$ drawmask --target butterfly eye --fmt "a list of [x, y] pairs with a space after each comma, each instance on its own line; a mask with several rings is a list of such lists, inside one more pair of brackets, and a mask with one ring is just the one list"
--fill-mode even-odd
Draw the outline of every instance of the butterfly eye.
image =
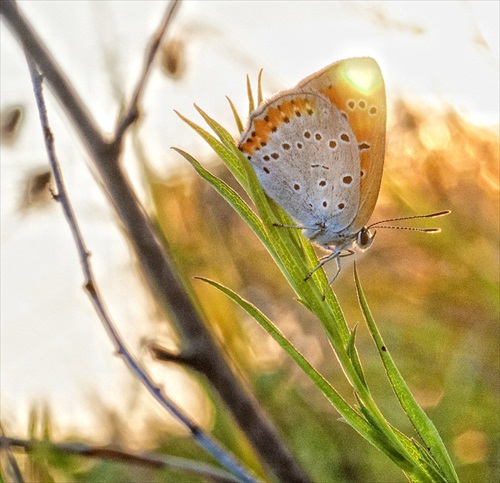
[[375, 236], [376, 232], [372, 234], [368, 229], [364, 227], [360, 231], [357, 236], [357, 243], [360, 249], [363, 251], [369, 248], [371, 245]]

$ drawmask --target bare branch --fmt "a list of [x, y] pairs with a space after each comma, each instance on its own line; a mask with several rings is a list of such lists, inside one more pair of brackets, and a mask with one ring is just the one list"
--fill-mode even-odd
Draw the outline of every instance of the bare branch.
[[71, 229], [79, 254], [85, 279], [85, 288], [108, 334], [117, 350], [117, 352], [150, 392], [162, 405], [169, 412], [190, 431], [192, 436], [197, 443], [218, 461], [235, 475], [243, 481], [251, 483], [255, 481], [243, 468], [241, 464], [189, 418], [178, 406], [173, 403], [153, 381], [127, 348], [111, 320], [97, 289], [89, 259], [89, 253], [86, 247], [67, 193], [58, 161], [56, 155], [53, 136], [50, 128], [43, 94], [41, 78], [36, 69], [34, 62], [27, 55], [27, 60], [33, 85], [50, 164], [54, 174], [54, 178], [57, 190], [57, 199], [63, 208], [66, 219]]
[[[0, 0], [0, 11], [24, 48], [36, 64], [69, 117], [87, 149], [109, 197], [128, 235], [147, 281], [162, 308], [176, 328], [181, 338], [182, 353], [188, 365], [206, 377], [220, 396], [242, 430], [246, 434], [254, 449], [269, 468], [280, 480], [292, 483], [310, 481], [296, 462], [269, 419], [252, 395], [233, 373], [191, 300], [175, 270], [169, 253], [161, 242], [151, 222], [136, 196], [119, 162], [121, 154], [121, 137], [116, 135], [111, 142], [99, 132], [94, 120], [57, 65], [40, 39], [10, 0]], [[139, 102], [142, 87], [138, 87], [139, 94], [135, 102]], [[87, 285], [87, 289], [93, 291], [93, 285]], [[143, 77], [151, 70], [148, 66]]]
[[[66, 454], [95, 458], [99, 458], [104, 460], [115, 461], [151, 468], [173, 469], [203, 476], [220, 483], [233, 483], [239, 481], [232, 475], [212, 465], [184, 458], [171, 456], [166, 456], [150, 453], [141, 453], [126, 451], [115, 448], [96, 446], [92, 446], [81, 443], [51, 443], [52, 450]], [[1, 436], [0, 441], [2, 446], [15, 447], [19, 447], [28, 452], [32, 451], [36, 448], [37, 442], [35, 441]], [[44, 440], [44, 447], [46, 447], [46, 443]]]

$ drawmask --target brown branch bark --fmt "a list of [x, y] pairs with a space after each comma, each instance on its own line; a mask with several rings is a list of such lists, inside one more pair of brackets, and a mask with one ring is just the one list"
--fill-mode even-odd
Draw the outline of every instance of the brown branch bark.
[[86, 107], [49, 53], [41, 40], [16, 8], [11, 0], [0, 0], [0, 12], [24, 48], [35, 62], [56, 97], [63, 107], [86, 148], [100, 176], [108, 196], [125, 228], [149, 286], [180, 335], [184, 361], [208, 379], [218, 393], [264, 463], [279, 480], [286, 482], [303, 482], [309, 480], [292, 456], [271, 422], [251, 393], [245, 388], [233, 373], [209, 332], [177, 275], [170, 256], [160, 242], [148, 216], [135, 194], [120, 164], [124, 126], [122, 120], [116, 123], [118, 127], [116, 135], [109, 140], [103, 135]]
[[217, 483], [234, 483], [238, 481], [235, 477], [223, 470], [210, 464], [197, 462], [184, 458], [159, 455], [152, 453], [142, 453], [127, 451], [114, 447], [93, 446], [80, 443], [56, 443], [45, 441], [28, 440], [16, 438], [8, 438], [4, 436], [0, 436], [0, 446], [12, 448], [16, 447], [24, 449], [28, 453], [33, 452], [39, 445], [47, 449], [47, 445], [50, 444], [50, 449], [59, 453], [118, 462], [154, 469], [155, 468], [166, 469], [164, 468], [176, 469], [187, 473], [201, 476]]

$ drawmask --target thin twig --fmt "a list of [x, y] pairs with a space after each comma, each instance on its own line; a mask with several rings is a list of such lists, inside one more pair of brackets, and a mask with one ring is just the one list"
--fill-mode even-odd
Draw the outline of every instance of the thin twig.
[[81, 233], [65, 187], [59, 163], [56, 156], [53, 135], [50, 128], [43, 93], [41, 78], [33, 62], [27, 54], [27, 59], [44, 136], [45, 143], [50, 164], [54, 174], [54, 179], [57, 190], [56, 198], [63, 208], [64, 214], [72, 232], [80, 259], [85, 279], [85, 289], [118, 353], [133, 372], [160, 403], [167, 410], [190, 431], [194, 440], [220, 463], [244, 482], [251, 482], [255, 481], [235, 458], [197, 425], [176, 405], [164, 395], [162, 391], [147, 374], [128, 349], [114, 326], [101, 298], [94, 278], [89, 258], [89, 254]]
[[[100, 446], [93, 446], [81, 443], [61, 443], [57, 444], [51, 442], [50, 445], [53, 450], [61, 453], [94, 458], [99, 458], [105, 460], [122, 462], [150, 468], [172, 469], [186, 471], [184, 472], [200, 475], [221, 483], [233, 483], [239, 481], [234, 476], [227, 472], [207, 463], [195, 461], [185, 458], [160, 455], [152, 453], [141, 453], [126, 451], [120, 449]], [[38, 442], [37, 441], [14, 438], [10, 438], [2, 436], [0, 440], [2, 446], [6, 445], [10, 447], [19, 447], [28, 452], [35, 450]], [[48, 443], [44, 441], [44, 446]]]
[[120, 144], [125, 133], [129, 126], [135, 122], [139, 116], [139, 104], [141, 96], [146, 84], [153, 61], [167, 29], [172, 20], [177, 9], [180, 4], [180, 0], [173, 0], [170, 4], [160, 25], [157, 30], [153, 35], [147, 49], [142, 73], [130, 101], [128, 106], [115, 131], [115, 137], [113, 142]]
[[7, 461], [6, 463], [1, 463], [0, 468], [4, 469], [0, 474], [4, 481], [11, 481], [14, 483], [24, 483], [24, 479], [18, 465], [16, 460], [11, 450], [11, 446], [16, 445], [11, 442], [11, 439], [6, 437], [4, 431], [3, 426], [0, 422], [0, 444], [1, 454], [5, 453]]

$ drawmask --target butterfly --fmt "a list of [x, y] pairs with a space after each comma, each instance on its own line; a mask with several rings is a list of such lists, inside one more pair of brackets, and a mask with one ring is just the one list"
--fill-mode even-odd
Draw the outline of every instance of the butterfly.
[[[386, 101], [385, 86], [381, 70], [373, 58], [363, 57], [342, 60], [328, 66], [303, 80], [294, 88], [280, 92], [261, 104], [250, 116], [247, 129], [243, 132], [238, 147], [250, 162], [266, 194], [281, 206], [299, 224], [282, 226], [304, 230], [304, 237], [330, 251], [308, 275], [306, 279], [327, 262], [336, 260], [337, 271], [330, 285], [340, 271], [340, 258], [371, 247], [376, 231], [369, 228], [403, 228], [380, 225], [385, 222], [414, 218], [439, 216], [444, 213], [386, 220], [367, 226], [376, 204], [380, 188], [384, 164], [386, 125]], [[436, 229], [414, 229], [420, 231], [435, 231]]]

